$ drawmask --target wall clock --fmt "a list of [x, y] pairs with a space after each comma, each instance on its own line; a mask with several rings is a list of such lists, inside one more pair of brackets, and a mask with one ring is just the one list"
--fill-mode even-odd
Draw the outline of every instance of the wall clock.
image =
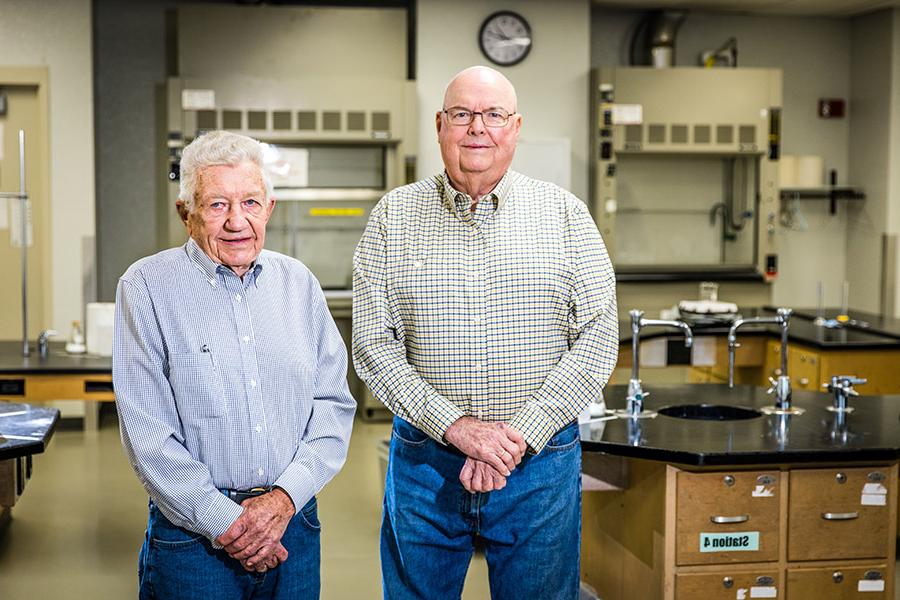
[[526, 19], [517, 13], [510, 11], [499, 11], [490, 15], [484, 20], [479, 33], [479, 44], [482, 51], [489, 60], [498, 65], [505, 66], [511, 66], [519, 63], [528, 55], [533, 43], [532, 31]]

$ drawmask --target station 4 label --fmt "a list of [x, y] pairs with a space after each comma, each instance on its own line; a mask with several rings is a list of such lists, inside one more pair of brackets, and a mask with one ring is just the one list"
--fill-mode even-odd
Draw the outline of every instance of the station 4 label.
[[699, 547], [699, 551], [703, 553], [710, 552], [759, 551], [759, 532], [732, 532], [730, 533], [700, 533]]

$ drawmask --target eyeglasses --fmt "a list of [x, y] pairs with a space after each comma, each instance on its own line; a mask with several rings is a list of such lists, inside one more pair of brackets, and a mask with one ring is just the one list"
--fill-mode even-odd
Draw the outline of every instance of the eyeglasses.
[[510, 113], [499, 107], [491, 108], [481, 112], [475, 111], [462, 107], [452, 107], [441, 111], [447, 115], [448, 120], [451, 125], [460, 126], [466, 126], [472, 123], [477, 115], [481, 116], [483, 124], [487, 127], [502, 127], [506, 126], [511, 116], [517, 113]]

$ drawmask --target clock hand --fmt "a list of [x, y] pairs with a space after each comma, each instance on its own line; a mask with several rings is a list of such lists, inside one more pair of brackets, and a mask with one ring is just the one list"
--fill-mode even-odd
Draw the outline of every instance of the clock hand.
[[490, 29], [486, 32], [492, 35], [490, 37], [501, 40], [507, 40], [511, 38], [498, 26], [496, 29]]
[[529, 46], [531, 42], [528, 38], [522, 37], [513, 38], [504, 40], [499, 40], [494, 44], [499, 47], [518, 46]]
[[502, 24], [498, 22], [497, 26], [504, 38], [505, 39], [512, 39], [514, 36], [506, 31]]

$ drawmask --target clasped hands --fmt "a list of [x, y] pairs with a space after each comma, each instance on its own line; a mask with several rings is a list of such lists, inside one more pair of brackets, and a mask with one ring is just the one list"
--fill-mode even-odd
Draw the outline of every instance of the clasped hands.
[[488, 423], [472, 417], [462, 417], [453, 423], [446, 431], [444, 435], [445, 440], [463, 452], [467, 457], [459, 476], [460, 482], [468, 492], [488, 492], [502, 489], [506, 484], [506, 479], [521, 461], [527, 448], [524, 438], [519, 431], [505, 423]]
[[269, 492], [243, 501], [241, 505], [244, 509], [242, 513], [223, 534], [216, 538], [216, 542], [222, 545], [225, 551], [248, 571], [264, 572], [287, 560], [288, 552], [280, 541], [295, 511], [293, 502], [286, 492], [278, 487]]

